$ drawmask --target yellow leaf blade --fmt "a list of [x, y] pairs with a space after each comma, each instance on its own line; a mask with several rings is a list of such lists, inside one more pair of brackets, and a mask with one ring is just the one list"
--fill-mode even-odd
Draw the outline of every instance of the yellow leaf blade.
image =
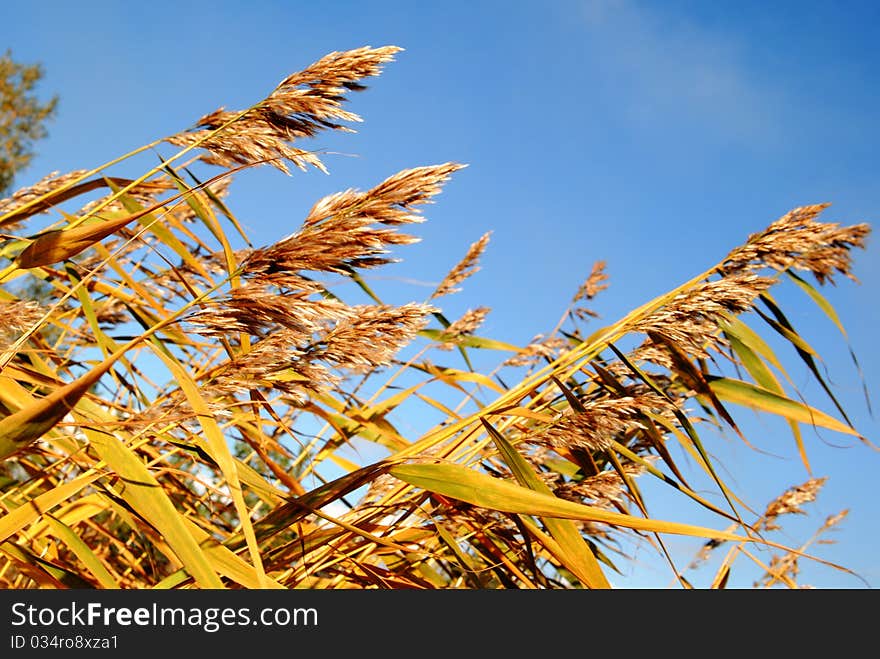
[[846, 424], [819, 410], [764, 388], [739, 380], [727, 378], [717, 378], [710, 381], [710, 387], [720, 399], [750, 407], [754, 409], [779, 415], [791, 420], [825, 428], [831, 430], [860, 437], [859, 433]]
[[659, 520], [636, 517], [564, 500], [489, 476], [460, 465], [450, 464], [402, 464], [390, 468], [389, 473], [399, 479], [417, 487], [486, 508], [506, 512], [604, 523], [644, 531], [737, 541], [749, 541], [749, 539], [732, 533], [697, 526]]
[[[559, 545], [559, 559], [588, 587], [610, 588], [610, 586], [593, 553], [572, 521], [559, 518], [547, 517], [545, 523], [551, 535]], [[529, 464], [503, 436], [488, 422], [481, 418], [483, 425], [489, 433], [505, 461], [511, 469], [520, 484], [534, 491], [555, 497], [547, 486], [534, 472]]]

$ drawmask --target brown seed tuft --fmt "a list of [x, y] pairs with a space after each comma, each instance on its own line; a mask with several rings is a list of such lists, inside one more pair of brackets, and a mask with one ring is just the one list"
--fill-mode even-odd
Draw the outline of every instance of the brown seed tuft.
[[437, 310], [425, 304], [410, 303], [398, 307], [383, 305], [362, 305], [351, 307], [352, 313], [350, 317], [338, 323], [311, 346], [310, 356], [354, 372], [368, 372], [378, 367], [386, 365], [401, 348], [411, 342], [419, 331], [427, 324], [427, 316]]
[[5, 349], [8, 339], [14, 335], [26, 330], [41, 319], [45, 310], [36, 301], [28, 301], [16, 300], [16, 301], [0, 303], [0, 348]]
[[584, 403], [584, 411], [566, 413], [550, 425], [529, 438], [531, 442], [550, 447], [568, 448], [573, 446], [585, 448], [592, 451], [607, 450], [611, 445], [611, 440], [631, 429], [642, 427], [640, 419], [644, 411], [661, 411], [669, 409], [671, 403], [652, 393], [646, 393], [636, 396], [624, 396], [617, 398], [601, 399]]

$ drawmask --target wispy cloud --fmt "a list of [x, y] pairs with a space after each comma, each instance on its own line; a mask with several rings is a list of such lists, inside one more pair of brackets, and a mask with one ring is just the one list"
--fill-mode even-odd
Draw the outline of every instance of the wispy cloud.
[[654, 129], [671, 121], [695, 123], [718, 134], [721, 139], [750, 140], [769, 138], [779, 126], [780, 90], [771, 87], [749, 68], [745, 55], [747, 46], [741, 35], [737, 37], [700, 25], [692, 19], [676, 14], [661, 3], [649, 5], [627, 0], [585, 0], [582, 5], [582, 18], [594, 60], [591, 64], [606, 84], [606, 91], [615, 95], [614, 101], [628, 119]]

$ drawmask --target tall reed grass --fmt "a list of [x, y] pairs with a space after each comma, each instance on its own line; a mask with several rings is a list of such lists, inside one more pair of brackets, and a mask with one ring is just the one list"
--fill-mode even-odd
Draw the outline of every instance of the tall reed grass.
[[[522, 347], [480, 335], [488, 307], [475, 306], [457, 320], [445, 317], [441, 305], [477, 271], [491, 234], [480, 237], [426, 299], [387, 305], [361, 275], [404, 255], [423, 210], [462, 165], [448, 162], [379, 175], [370, 190], [347, 189], [317, 200], [297, 230], [266, 246], [254, 246], [229, 202], [235, 174], [245, 168], [325, 169], [307, 140], [323, 131], [345, 131], [360, 118], [347, 108], [348, 97], [392, 60], [399, 48], [364, 48], [331, 54], [283, 80], [266, 98], [241, 111], [217, 110], [198, 119], [195, 128], [168, 136], [100, 166], [48, 177], [0, 202], [0, 298], [0, 586], [11, 588], [605, 588], [632, 538], [652, 545], [668, 562], [671, 577], [684, 587], [723, 587], [739, 561], [754, 561], [765, 575], [758, 585], [798, 586], [798, 561], [815, 560], [809, 546], [846, 513], [827, 519], [815, 537], [794, 548], [771, 540], [783, 516], [803, 511], [825, 481], [818, 477], [782, 492], [762, 513], [748, 509], [716, 463], [709, 442], [718, 428], [743, 436], [735, 417], [743, 407], [784, 420], [806, 466], [808, 437], [815, 427], [861, 439], [817, 367], [818, 357], [771, 294], [777, 286], [800, 286], [816, 304], [816, 313], [840, 321], [817, 287], [841, 276], [851, 278], [851, 250], [864, 245], [870, 227], [822, 222], [823, 204], [795, 208], [690, 280], [595, 331], [592, 300], [609, 286], [603, 263], [596, 263], [559, 322]], [[826, 398], [804, 403], [767, 335], [791, 345], [825, 390]], [[686, 505], [679, 521], [650, 516], [646, 478], [718, 521], [713, 527], [689, 523]], [[699, 556], [675, 556], [667, 546], [670, 534], [694, 537], [705, 543]], [[707, 583], [691, 583], [687, 569], [715, 557], [717, 567]], [[141, 173], [126, 172], [137, 154], [164, 153], [161, 163]], [[491, 370], [473, 368], [475, 352], [499, 356]], [[413, 432], [413, 418], [430, 418], [430, 426]]]

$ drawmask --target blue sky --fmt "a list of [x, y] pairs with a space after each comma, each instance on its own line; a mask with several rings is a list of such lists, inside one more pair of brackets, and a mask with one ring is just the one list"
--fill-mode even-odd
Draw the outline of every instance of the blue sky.
[[[25, 186], [49, 171], [95, 166], [159, 137], [177, 132], [220, 105], [239, 110], [260, 99], [284, 77], [333, 50], [394, 44], [406, 50], [349, 105], [365, 119], [357, 134], [317, 138], [330, 174], [296, 172], [289, 178], [273, 170], [246, 172], [234, 182], [230, 202], [257, 242], [266, 244], [292, 232], [319, 196], [350, 187], [366, 188], [403, 168], [449, 161], [468, 163], [426, 213], [428, 221], [416, 229], [424, 241], [399, 251], [403, 262], [383, 271], [376, 281], [395, 303], [422, 298], [483, 232], [494, 232], [480, 272], [443, 307], [450, 318], [478, 304], [493, 307], [482, 334], [520, 344], [552, 327], [595, 260], [606, 260], [611, 287], [596, 299], [597, 327], [704, 270], [749, 236], [795, 206], [831, 201], [824, 220], [875, 223], [880, 213], [877, 124], [880, 4], [869, 2], [640, 2], [629, 0], [526, 2], [166, 2], [44, 2], [5, 4], [0, 43], [22, 61], [41, 61], [47, 73], [41, 91], [60, 95], [59, 111], [35, 162], [17, 181]], [[873, 586], [880, 585], [875, 483], [880, 454], [842, 437], [806, 433], [816, 475], [830, 478], [806, 520], [792, 519], [793, 543], [805, 537], [829, 515], [849, 507], [850, 515], [834, 536], [838, 543], [816, 553], [856, 571]], [[785, 430], [758, 420], [750, 429], [769, 456], [722, 438], [716, 449], [754, 506], [761, 508], [783, 488], [808, 479]], [[878, 248], [874, 239], [855, 258], [857, 285], [845, 280], [822, 291], [838, 309], [871, 391], [877, 389]], [[825, 357], [830, 378], [857, 426], [869, 439], [880, 440], [844, 341], [799, 291], [778, 290], [777, 297], [790, 304], [792, 322]], [[820, 587], [860, 588], [861, 580], [804, 562], [801, 581]], [[668, 572], [642, 551], [645, 564], [619, 580], [621, 585], [668, 586]], [[818, 407], [831, 411], [794, 356], [788, 355], [793, 378]], [[658, 517], [701, 523], [709, 521], [676, 508], [676, 499], [658, 493]]]

